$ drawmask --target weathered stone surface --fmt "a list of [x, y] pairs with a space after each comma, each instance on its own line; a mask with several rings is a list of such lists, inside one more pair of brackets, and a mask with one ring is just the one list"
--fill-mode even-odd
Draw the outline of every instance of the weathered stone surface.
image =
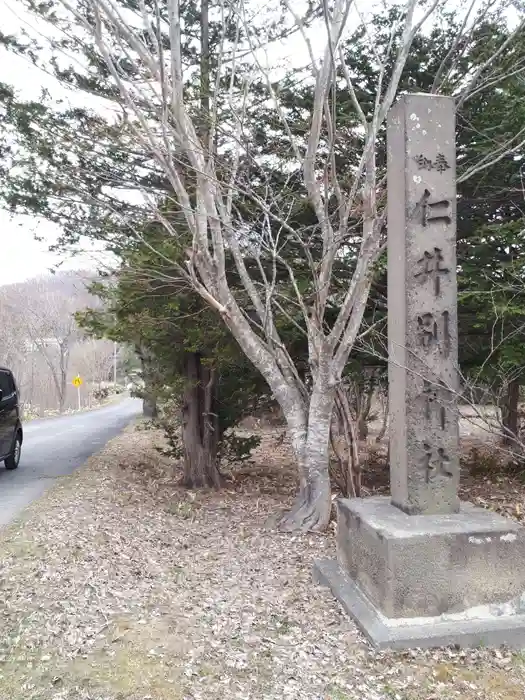
[[343, 608], [354, 620], [363, 633], [375, 647], [394, 649], [443, 647], [454, 644], [464, 647], [491, 646], [504, 645], [520, 649], [525, 648], [525, 614], [521, 613], [513, 615], [494, 615], [482, 609], [478, 614], [459, 618], [433, 617], [402, 619], [385, 618], [341, 568], [335, 560], [320, 560], [314, 564], [314, 582], [328, 587]]
[[409, 515], [392, 505], [386, 496], [364, 499], [342, 499], [338, 501], [337, 555], [340, 568], [350, 576], [363, 593], [386, 617], [401, 618], [436, 616], [446, 613], [457, 613], [479, 605], [504, 603], [522, 594], [525, 590], [525, 528], [499, 515], [466, 503], [461, 503], [461, 511], [457, 514], [426, 516]]
[[525, 528], [498, 515], [459, 501], [459, 437], [456, 399], [458, 386], [457, 289], [456, 280], [454, 103], [452, 98], [423, 95], [403, 96], [388, 116], [388, 306], [391, 499], [381, 497], [338, 501], [337, 562], [318, 562], [315, 571], [316, 581], [326, 583], [374, 644], [399, 648], [454, 643], [525, 645]]
[[388, 307], [391, 484], [392, 502], [407, 513], [453, 513], [459, 510], [458, 422], [455, 397], [458, 388], [457, 339], [457, 302], [455, 232], [456, 227], [455, 188], [455, 131], [454, 102], [453, 98], [425, 95], [405, 95], [391, 110], [388, 120]]

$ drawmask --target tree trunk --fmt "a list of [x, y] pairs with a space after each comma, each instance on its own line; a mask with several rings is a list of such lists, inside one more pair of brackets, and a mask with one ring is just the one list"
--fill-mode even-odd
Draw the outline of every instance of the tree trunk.
[[283, 516], [280, 523], [280, 529], [287, 531], [297, 530], [302, 531], [323, 531], [329, 523], [331, 511], [331, 494], [329, 470], [329, 451], [330, 433], [334, 400], [334, 391], [324, 381], [313, 388], [310, 406], [307, 431], [302, 455], [298, 455], [299, 467], [301, 476], [299, 493], [290, 512]]
[[[359, 452], [355, 424], [345, 388], [340, 386], [336, 391], [334, 407], [334, 416], [338, 429], [338, 439], [334, 440], [331, 435], [332, 447], [339, 464], [339, 473], [332, 472], [331, 476], [341, 491], [342, 495], [346, 498], [361, 497], [361, 473]], [[340, 442], [342, 436], [344, 444]]]
[[359, 418], [357, 425], [358, 427], [358, 439], [363, 442], [367, 441], [368, 435], [368, 422], [367, 418], [362, 415]]
[[65, 409], [65, 403], [67, 387], [67, 378], [65, 374], [66, 373], [62, 373], [60, 379], [60, 386], [59, 407], [59, 411], [62, 415]]
[[362, 387], [362, 392], [358, 388], [357, 413], [357, 417], [358, 437], [360, 441], [366, 441], [368, 437], [369, 431], [368, 423], [373, 399], [376, 388], [376, 379], [373, 373], [368, 379], [365, 377]]
[[59, 391], [59, 409], [60, 413], [64, 413], [65, 406], [67, 387], [67, 375], [69, 360], [69, 345], [67, 337], [60, 344], [59, 371], [60, 372], [59, 379], [60, 388]]
[[502, 440], [505, 445], [511, 445], [515, 444], [518, 438], [519, 428], [519, 413], [518, 409], [520, 386], [518, 379], [513, 379], [508, 382], [505, 395], [501, 406], [503, 433]]
[[201, 118], [202, 122], [201, 129], [201, 138], [206, 150], [208, 143], [210, 124], [210, 56], [209, 33], [209, 0], [201, 0], [200, 25], [201, 23], [201, 44], [200, 67], [200, 88]]
[[376, 443], [380, 443], [385, 436], [388, 427], [389, 419], [389, 395], [387, 390], [385, 401], [383, 407], [383, 412], [382, 423], [381, 428], [376, 438]]
[[158, 415], [158, 410], [156, 398], [150, 394], [146, 394], [143, 398], [143, 417], [150, 419], [155, 419]]
[[187, 488], [220, 487], [223, 481], [218, 468], [218, 452], [219, 430], [217, 411], [217, 384], [215, 371], [204, 364], [199, 353], [187, 353], [185, 360], [186, 386], [184, 394], [182, 413], [182, 436], [185, 454], [183, 483]]
[[348, 497], [361, 497], [361, 465], [359, 452], [358, 439], [347, 394], [344, 388], [340, 386], [336, 392], [335, 402], [336, 408], [342, 417], [349, 458], [348, 487]]
[[58, 409], [60, 414], [64, 413], [65, 407], [65, 390], [62, 385], [62, 381], [61, 383], [61, 389], [58, 398]]
[[152, 367], [153, 358], [144, 347], [137, 346], [136, 351], [140, 360], [141, 368], [141, 374], [145, 389], [141, 392], [143, 401], [143, 417], [150, 419], [154, 419], [158, 416], [157, 393], [155, 389], [154, 375]]

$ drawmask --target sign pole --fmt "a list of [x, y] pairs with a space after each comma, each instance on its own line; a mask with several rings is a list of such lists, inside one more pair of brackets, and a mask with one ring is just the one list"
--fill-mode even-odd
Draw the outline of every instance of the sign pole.
[[73, 386], [75, 386], [77, 389], [78, 406], [78, 410], [81, 410], [81, 397], [80, 388], [83, 382], [82, 378], [78, 375], [76, 376], [75, 376], [72, 382]]

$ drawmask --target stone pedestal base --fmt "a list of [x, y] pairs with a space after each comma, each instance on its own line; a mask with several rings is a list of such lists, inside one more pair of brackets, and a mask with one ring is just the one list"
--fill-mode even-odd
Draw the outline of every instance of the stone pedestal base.
[[408, 515], [391, 505], [389, 498], [378, 497], [366, 499], [339, 500], [338, 509], [337, 562], [319, 562], [316, 566], [316, 579], [328, 586], [374, 644], [399, 648], [413, 646], [436, 646], [450, 643], [525, 646], [525, 601], [521, 598], [525, 590], [525, 528], [503, 517], [467, 503], [462, 504], [460, 513], [451, 515]]

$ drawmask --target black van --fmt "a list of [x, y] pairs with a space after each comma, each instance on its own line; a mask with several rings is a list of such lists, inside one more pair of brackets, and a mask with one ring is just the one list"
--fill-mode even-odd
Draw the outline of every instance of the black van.
[[22, 441], [23, 443], [23, 432], [20, 415], [19, 398], [19, 392], [13, 374], [8, 369], [0, 367], [0, 463], [3, 459], [6, 469], [11, 470], [17, 469], [20, 460]]

